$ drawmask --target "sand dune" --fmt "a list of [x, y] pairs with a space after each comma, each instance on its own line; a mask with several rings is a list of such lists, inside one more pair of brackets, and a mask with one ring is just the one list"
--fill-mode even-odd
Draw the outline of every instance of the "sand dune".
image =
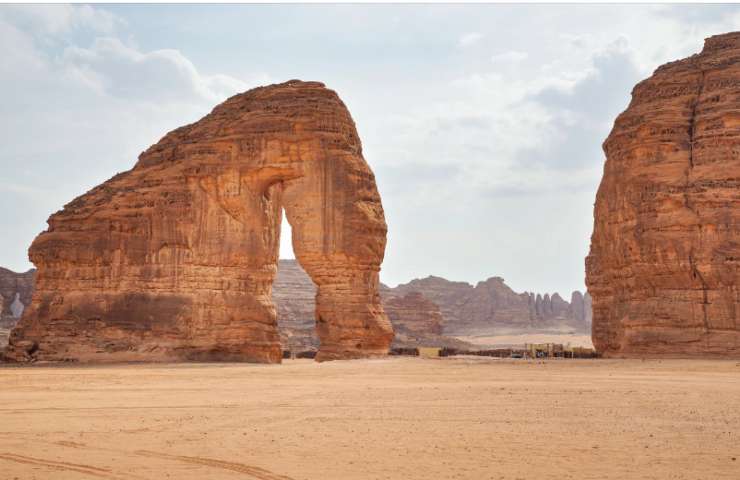
[[521, 360], [392, 358], [387, 360], [332, 362], [289, 361], [282, 365], [214, 364], [32, 367], [0, 369], [0, 479], [256, 479], [260, 480], [339, 479], [525, 479], [546, 475], [583, 479], [736, 479], [740, 470], [740, 363], [733, 361], [689, 361], [557, 360], [538, 362]]

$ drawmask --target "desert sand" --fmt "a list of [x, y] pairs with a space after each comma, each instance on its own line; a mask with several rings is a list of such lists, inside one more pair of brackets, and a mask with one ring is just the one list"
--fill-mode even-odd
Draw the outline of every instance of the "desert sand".
[[219, 364], [0, 367], [0, 479], [260, 479], [528, 479], [553, 475], [563, 479], [738, 479], [740, 474], [740, 361], [630, 360], [558, 360], [540, 361], [453, 357], [444, 359], [396, 358], [320, 363], [305, 360], [287, 361], [281, 365]]
[[513, 347], [520, 348], [527, 343], [553, 343], [580, 347], [593, 348], [590, 335], [547, 333], [530, 334], [530, 333], [488, 336], [461, 336], [455, 337], [460, 340], [481, 346], [490, 347]]

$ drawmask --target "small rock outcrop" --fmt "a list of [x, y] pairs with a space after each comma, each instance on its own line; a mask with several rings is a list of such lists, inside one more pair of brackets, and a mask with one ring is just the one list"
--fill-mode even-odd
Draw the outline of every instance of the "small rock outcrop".
[[606, 157], [603, 178], [596, 197], [591, 248], [586, 263], [588, 289], [593, 298], [593, 345], [606, 356], [668, 355], [677, 356], [740, 356], [740, 32], [710, 37], [699, 54], [660, 66], [651, 77], [635, 86], [629, 106], [617, 119], [603, 146]]
[[320, 83], [295, 81], [254, 89], [226, 100], [198, 122], [174, 130], [142, 154], [132, 170], [117, 175], [67, 205], [48, 220], [49, 228], [35, 239], [28, 254], [38, 269], [36, 291], [18, 326], [12, 331], [5, 358], [18, 361], [43, 360], [110, 361], [128, 360], [173, 361], [193, 359], [280, 362], [282, 355], [274, 305], [269, 298], [278, 259], [280, 224], [283, 209], [292, 227], [295, 256], [316, 284], [316, 330], [321, 343], [317, 360], [355, 358], [386, 354], [394, 335], [378, 295], [378, 275], [385, 249], [387, 228], [374, 176], [363, 157], [361, 143], [352, 118], [337, 94]]
[[384, 300], [384, 308], [396, 332], [418, 337], [422, 337], [426, 335], [441, 335], [443, 318], [438, 306], [419, 292], [409, 292], [403, 296], [391, 297]]

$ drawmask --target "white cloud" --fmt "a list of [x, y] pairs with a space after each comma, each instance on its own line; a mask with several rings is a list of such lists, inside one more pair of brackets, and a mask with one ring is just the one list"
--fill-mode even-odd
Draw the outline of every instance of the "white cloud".
[[477, 32], [471, 32], [463, 34], [459, 39], [457, 44], [461, 47], [468, 47], [474, 45], [478, 43], [486, 36], [481, 33]]
[[[197, 16], [184, 7], [167, 7], [167, 14], [129, 23], [99, 7], [67, 6], [0, 7], [0, 114], [3, 118], [0, 205], [13, 205], [5, 224], [26, 225], [0, 239], [0, 264], [25, 269], [16, 263], [50, 212], [117, 171], [131, 168], [138, 153], [171, 129], [196, 120], [227, 95], [270, 80], [265, 74], [246, 74], [238, 69], [256, 65], [286, 78], [315, 78], [338, 90], [356, 119], [368, 160], [376, 172], [389, 224], [389, 242], [382, 275], [385, 282], [404, 281], [415, 275], [437, 274], [472, 281], [494, 274], [503, 275], [515, 289], [562, 290], [582, 288], [583, 260], [588, 248], [593, 198], [604, 161], [600, 146], [618, 112], [626, 106], [632, 86], [660, 64], [698, 52], [705, 36], [740, 28], [740, 9], [734, 6], [684, 6], [475, 6], [389, 6], [374, 8], [348, 5], [319, 7], [279, 6], [267, 10], [248, 6], [203, 8]], [[44, 195], [23, 194], [25, 184], [40, 188]], [[118, 10], [137, 19], [136, 6]], [[400, 28], [393, 18], [403, 18]]]
[[17, 183], [4, 180], [5, 179], [0, 178], [0, 192], [5, 192], [22, 195], [30, 197], [37, 195], [43, 195], [44, 191], [36, 187]]
[[208, 76], [200, 73], [192, 62], [177, 50], [167, 49], [143, 52], [128, 46], [117, 38], [105, 37], [96, 39], [90, 48], [69, 47], [65, 50], [60, 63], [70, 77], [79, 79], [84, 84], [90, 86], [97, 92], [120, 98], [155, 101], [201, 101], [216, 102], [221, 101], [227, 96], [247, 89], [248, 85], [244, 82], [224, 74]]
[[4, 15], [12, 20], [17, 24], [39, 34], [50, 35], [59, 35], [77, 29], [88, 29], [95, 32], [109, 34], [114, 32], [117, 28], [125, 25], [125, 20], [105, 10], [85, 5], [72, 5], [58, 4], [54, 5], [42, 4], [25, 4], [23, 5], [9, 5], [3, 6]]
[[493, 55], [491, 59], [492, 62], [497, 64], [504, 63], [516, 63], [521, 62], [527, 59], [529, 55], [525, 52], [515, 51], [509, 51]]
[[2, 56], [2, 61], [0, 61], [0, 71], [3, 75], [0, 78], [0, 82], [4, 79], [36, 74], [45, 68], [46, 62], [42, 55], [37, 51], [33, 41], [30, 37], [15, 26], [0, 17], [0, 53]]
[[264, 74], [242, 79], [222, 72], [205, 73], [180, 51], [174, 49], [142, 50], [125, 43], [116, 31], [125, 22], [108, 12], [89, 6], [27, 7], [0, 7], [0, 115], [3, 119], [0, 142], [4, 146], [0, 155], [0, 205], [13, 206], [5, 209], [5, 234], [0, 240], [0, 264], [18, 270], [27, 270], [26, 249], [36, 234], [44, 229], [47, 216], [78, 195], [120, 171], [128, 170], [135, 164], [137, 155], [172, 129], [196, 120], [210, 111], [215, 104], [266, 79]]

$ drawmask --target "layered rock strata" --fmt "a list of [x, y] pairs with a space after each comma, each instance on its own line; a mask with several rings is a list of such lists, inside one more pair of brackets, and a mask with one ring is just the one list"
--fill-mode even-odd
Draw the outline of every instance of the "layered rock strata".
[[[443, 316], [442, 328], [443, 334], [453, 336], [483, 336], [530, 332], [547, 333], [589, 333], [591, 326], [591, 314], [590, 295], [573, 292], [570, 303], [561, 298], [559, 294], [536, 294], [531, 292], [517, 293], [508, 286], [501, 277], [492, 277], [473, 286], [465, 282], [450, 281], [440, 277], [430, 276], [399, 285], [389, 291], [396, 295], [403, 295], [412, 292], [419, 292], [438, 305]], [[383, 296], [388, 294], [383, 288]]]
[[278, 263], [278, 268], [272, 291], [272, 298], [277, 310], [277, 318], [282, 348], [295, 353], [310, 350], [318, 350], [319, 342], [315, 329], [316, 318], [315, 300], [317, 291], [316, 286], [308, 275], [296, 260], [288, 259], [281, 259]]
[[699, 54], [660, 66], [651, 77], [635, 86], [629, 106], [617, 119], [603, 146], [606, 157], [603, 178], [596, 197], [591, 248], [586, 263], [588, 289], [593, 298], [593, 342], [597, 350], [608, 356], [665, 355], [692, 356], [740, 356], [740, 183], [740, 32], [710, 37]]
[[443, 318], [438, 306], [419, 292], [411, 292], [402, 296], [389, 298], [384, 300], [384, 307], [395, 331], [419, 337], [426, 335], [441, 335]]
[[49, 229], [34, 240], [28, 255], [38, 269], [36, 289], [30, 306], [12, 333], [5, 357], [14, 360], [63, 360], [96, 361], [139, 360], [170, 361], [199, 359], [280, 362], [281, 350], [271, 290], [277, 264], [281, 215], [283, 208], [292, 228], [294, 250], [299, 261], [319, 288], [316, 297], [316, 329], [321, 345], [317, 358], [323, 360], [385, 355], [394, 336], [378, 295], [378, 271], [384, 255], [387, 228], [374, 176], [362, 155], [362, 147], [351, 116], [337, 94], [317, 82], [291, 81], [257, 89], [229, 98], [201, 120], [171, 132], [142, 154], [133, 170], [119, 174], [70, 203], [48, 220]]

